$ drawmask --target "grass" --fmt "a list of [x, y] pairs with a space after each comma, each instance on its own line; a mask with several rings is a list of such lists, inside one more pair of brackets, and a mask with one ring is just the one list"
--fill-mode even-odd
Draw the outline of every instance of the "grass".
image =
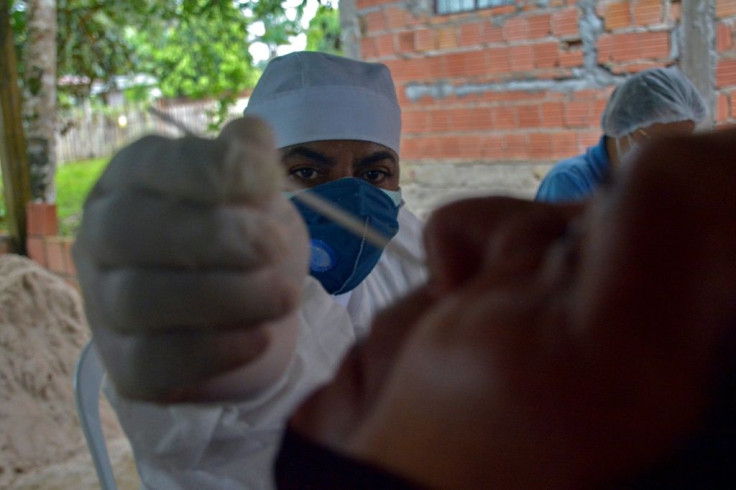
[[[108, 158], [95, 159], [68, 163], [58, 167], [56, 174], [56, 202], [59, 221], [59, 233], [63, 236], [75, 236], [80, 223], [82, 207], [87, 195], [105, 167]], [[6, 228], [6, 212], [4, 190], [2, 183], [2, 175], [0, 172], [0, 235]]]
[[108, 158], [95, 159], [68, 163], [58, 167], [56, 174], [56, 202], [59, 221], [59, 233], [63, 236], [75, 236], [81, 221], [82, 207], [88, 193], [106, 166]]

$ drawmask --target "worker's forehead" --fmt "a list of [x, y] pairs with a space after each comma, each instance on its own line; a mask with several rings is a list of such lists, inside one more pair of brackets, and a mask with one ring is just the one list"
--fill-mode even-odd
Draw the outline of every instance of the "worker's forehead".
[[284, 147], [280, 150], [284, 155], [296, 148], [306, 148], [319, 153], [326, 155], [341, 153], [350, 153], [357, 157], [378, 153], [385, 153], [391, 156], [394, 160], [398, 161], [398, 155], [392, 150], [386, 146], [375, 142], [358, 140], [341, 139], [339, 140], [324, 140], [307, 142]]

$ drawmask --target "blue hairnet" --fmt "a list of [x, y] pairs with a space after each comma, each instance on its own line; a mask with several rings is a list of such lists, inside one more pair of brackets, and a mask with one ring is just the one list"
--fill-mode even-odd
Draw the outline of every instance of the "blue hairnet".
[[686, 121], [692, 121], [697, 125], [706, 118], [708, 112], [704, 100], [696, 88], [679, 70], [672, 68], [653, 68], [634, 75], [616, 89], [610, 97], [601, 119], [602, 130], [607, 136], [616, 138], [629, 134], [638, 129], [658, 123], [663, 124]]

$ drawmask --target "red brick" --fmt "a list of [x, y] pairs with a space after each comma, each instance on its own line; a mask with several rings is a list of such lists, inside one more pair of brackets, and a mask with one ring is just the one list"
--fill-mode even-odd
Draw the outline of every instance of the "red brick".
[[509, 48], [490, 48], [486, 50], [488, 57], [488, 62], [489, 64], [488, 69], [489, 73], [507, 73], [510, 69]]
[[520, 128], [538, 128], [541, 124], [542, 119], [541, 118], [540, 109], [539, 105], [535, 104], [533, 105], [521, 105], [517, 107], [518, 124]]
[[432, 29], [423, 29], [415, 31], [415, 49], [418, 51], [423, 51], [436, 49], [436, 32]]
[[402, 133], [417, 133], [426, 132], [428, 129], [428, 112], [424, 110], [402, 110]]
[[[482, 137], [478, 135], [465, 135], [458, 138], [458, 141], [460, 146], [459, 150], [455, 155], [465, 159], [479, 159], [482, 155], [484, 142]], [[454, 155], [448, 155], [451, 157]]]
[[722, 18], [731, 16], [736, 15], [736, 0], [716, 0], [716, 15], [718, 18]]
[[488, 14], [491, 16], [499, 16], [511, 14], [516, 11], [516, 5], [507, 5], [505, 6], [501, 6], [493, 8], [488, 10]]
[[503, 27], [497, 25], [491, 22], [486, 21], [484, 24], [483, 35], [482, 40], [486, 43], [499, 43], [504, 41]]
[[47, 266], [52, 272], [63, 273], [66, 271], [66, 267], [64, 257], [64, 252], [61, 239], [55, 237], [45, 239], [44, 245], [46, 252]]
[[491, 108], [478, 108], [456, 109], [447, 111], [450, 121], [450, 127], [452, 131], [462, 131], [485, 130], [489, 130], [493, 128], [492, 121]]
[[405, 27], [407, 28], [419, 26], [426, 24], [428, 21], [428, 14], [426, 13], [417, 12], [413, 13], [408, 11], [407, 10], [405, 20]]
[[459, 138], [455, 136], [443, 136], [436, 138], [439, 146], [437, 152], [433, 156], [440, 158], [446, 158], [456, 156], [460, 153], [462, 146]]
[[626, 34], [616, 34], [612, 36], [611, 58], [615, 61], [631, 61], [638, 60], [640, 56], [640, 41], [639, 34], [633, 33], [628, 33]]
[[487, 73], [489, 69], [485, 50], [451, 54], [446, 56], [446, 63], [448, 75], [452, 77], [462, 77], [482, 75]]
[[528, 148], [528, 138], [526, 134], [521, 134], [509, 133], [504, 136], [504, 154], [506, 159], [519, 160], [527, 159], [529, 155]]
[[510, 66], [513, 71], [521, 71], [532, 70], [534, 67], [534, 53], [532, 45], [519, 45], [509, 47], [509, 56]]
[[640, 26], [658, 23], [662, 21], [663, 13], [662, 4], [661, 0], [638, 0], [634, 5], [633, 20], [635, 24]]
[[616, 74], [633, 74], [649, 69], [662, 66], [662, 63], [648, 62], [635, 62], [631, 63], [627, 63], [613, 67], [612, 71]]
[[732, 39], [732, 32], [730, 24], [719, 22], [716, 29], [716, 44], [718, 52], [723, 52], [729, 50], [733, 46]]
[[378, 51], [376, 46], [375, 37], [366, 37], [361, 39], [361, 53], [363, 59], [373, 59], [378, 57]]
[[461, 46], [477, 46], [482, 44], [483, 40], [483, 30], [484, 22], [474, 22], [461, 25], [459, 33]]
[[559, 66], [566, 68], [582, 66], [584, 61], [583, 51], [577, 50], [575, 51], [564, 51], [559, 54]]
[[457, 32], [454, 27], [445, 27], [437, 30], [438, 48], [441, 49], [445, 49], [454, 48], [458, 46]]
[[399, 46], [399, 51], [402, 53], [413, 52], [415, 49], [415, 41], [414, 43], [415, 35], [413, 32], [401, 32], [398, 34]]
[[736, 85], [736, 59], [722, 59], [718, 61], [716, 72], [716, 86], [720, 88], [728, 86]]
[[724, 94], [729, 100], [729, 110], [728, 108], [729, 119], [732, 118], [736, 117], [736, 96], [734, 92], [730, 92]]
[[491, 136], [483, 136], [483, 142], [481, 158], [495, 160], [499, 160], [503, 158], [504, 154], [504, 141], [502, 136]]
[[383, 11], [376, 11], [374, 12], [369, 12], [364, 15], [364, 19], [365, 31], [366, 35], [370, 35], [379, 32], [387, 31], [388, 25]]
[[447, 111], [442, 110], [432, 111], [429, 114], [429, 132], [444, 132], [448, 131], [452, 129], [450, 123], [450, 118]]
[[546, 102], [541, 105], [541, 122], [540, 126], [547, 127], [564, 127], [565, 121], [564, 106], [562, 102]]
[[594, 121], [600, 121], [601, 116], [604, 111], [608, 101], [608, 96], [592, 102], [592, 116]]
[[558, 43], [554, 42], [545, 42], [533, 46], [534, 52], [534, 66], [537, 68], [551, 68], [558, 65]]
[[552, 141], [553, 157], [556, 159], [560, 159], [572, 157], [578, 154], [580, 151], [577, 140], [578, 139], [577, 132], [563, 132], [559, 133], [552, 133]]
[[670, 3], [670, 12], [669, 16], [671, 21], [674, 22], [679, 22], [679, 21], [681, 17], [681, 5], [678, 1], [678, 3]]
[[47, 264], [46, 255], [44, 244], [45, 239], [40, 236], [29, 236], [26, 241], [26, 248], [29, 258], [45, 268]]
[[578, 146], [580, 149], [587, 148], [592, 146], [596, 146], [599, 142], [601, 138], [601, 132], [598, 130], [594, 131], [577, 131], [578, 141]]
[[517, 127], [517, 112], [515, 107], [511, 106], [501, 106], [493, 108], [492, 112], [493, 122], [493, 127], [495, 130], [514, 129]]
[[392, 7], [385, 10], [385, 15], [389, 28], [394, 30], [400, 28], [404, 28], [406, 25], [407, 12], [403, 9], [394, 7]]
[[728, 120], [730, 116], [730, 109], [729, 96], [726, 94], [719, 94], [717, 99], [716, 114], [716, 122], [723, 122]]
[[668, 32], [650, 32], [639, 34], [640, 56], [643, 59], [659, 59], [668, 58], [670, 50], [670, 38]]
[[552, 33], [557, 36], [565, 36], [578, 35], [579, 33], [578, 16], [578, 11], [577, 7], [570, 7], [553, 14], [551, 19]]
[[437, 58], [414, 58], [388, 63], [387, 64], [391, 70], [392, 76], [395, 81], [410, 81], [430, 79], [446, 76], [442, 68], [443, 64], [443, 59], [439, 57]]
[[611, 31], [631, 26], [630, 4], [627, 0], [623, 2], [613, 3], [608, 4], [605, 9], [604, 20], [605, 29]]
[[380, 35], [376, 37], [376, 44], [377, 52], [378, 56], [386, 56], [394, 54], [396, 51], [394, 41], [394, 35], [390, 33], [386, 34]]
[[547, 133], [531, 133], [529, 136], [529, 157], [535, 160], [551, 160], [553, 156], [553, 143], [551, 134]]
[[504, 39], [507, 41], [515, 41], [526, 40], [528, 36], [529, 27], [527, 19], [522, 17], [513, 17], [506, 22], [503, 29], [504, 33]]
[[598, 39], [597, 46], [598, 58], [599, 62], [603, 62], [604, 63], [612, 60], [613, 46], [613, 36], [609, 34], [602, 34]]
[[591, 113], [591, 106], [590, 101], [573, 101], [567, 102], [565, 110], [565, 122], [568, 127], [587, 127], [592, 124], [593, 120]]
[[438, 56], [440, 57], [435, 57], [425, 58], [419, 67], [423, 71], [424, 75], [423, 76], [431, 79], [435, 79], [447, 76], [445, 57]]
[[535, 15], [528, 18], [529, 39], [535, 39], [547, 37], [551, 34], [551, 14], [543, 14], [541, 15]]
[[45, 203], [29, 202], [27, 205], [27, 234], [30, 236], [53, 236], [58, 235], [58, 222], [55, 204]]

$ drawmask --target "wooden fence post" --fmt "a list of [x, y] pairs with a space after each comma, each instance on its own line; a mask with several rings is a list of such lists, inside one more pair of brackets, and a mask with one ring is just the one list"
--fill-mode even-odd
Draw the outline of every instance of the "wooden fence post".
[[31, 198], [30, 179], [27, 161], [25, 140], [22, 127], [21, 104], [17, 78], [15, 53], [9, 15], [9, 2], [0, 1], [0, 110], [1, 114], [0, 121], [0, 160], [2, 171], [6, 205], [8, 230], [11, 238], [11, 252], [26, 254], [26, 204]]

